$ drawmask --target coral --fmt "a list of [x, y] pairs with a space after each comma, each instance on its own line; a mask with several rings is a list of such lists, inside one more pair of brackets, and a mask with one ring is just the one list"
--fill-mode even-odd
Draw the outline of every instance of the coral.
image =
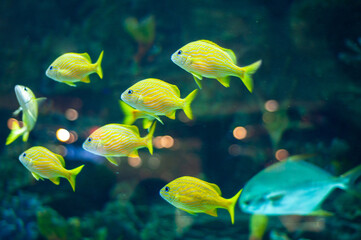
[[0, 239], [29, 240], [33, 239], [37, 239], [39, 233], [38, 228], [36, 222], [36, 213], [42, 209], [42, 204], [37, 198], [30, 194], [23, 193], [19, 193], [19, 194], [5, 199], [1, 202], [0, 207]]

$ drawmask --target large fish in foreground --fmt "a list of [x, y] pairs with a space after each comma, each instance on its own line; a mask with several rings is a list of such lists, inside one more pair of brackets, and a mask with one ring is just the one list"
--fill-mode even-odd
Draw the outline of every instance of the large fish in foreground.
[[320, 168], [305, 161], [299, 160], [288, 160], [273, 164], [260, 172], [247, 182], [239, 201], [241, 209], [245, 212], [254, 214], [271, 215], [330, 215], [332, 214], [321, 209], [321, 204], [332, 191], [337, 188], [348, 190], [350, 187], [361, 174], [361, 165], [338, 177], [335, 177]]
[[154, 115], [164, 115], [171, 119], [175, 119], [175, 114], [177, 109], [183, 109], [185, 114], [189, 119], [193, 119], [193, 116], [191, 108], [191, 104], [193, 100], [197, 94], [198, 90], [197, 89], [193, 91], [184, 99], [180, 98], [180, 92], [177, 86], [168, 83], [158, 79], [150, 78], [149, 79], [145, 79], [138, 82], [129, 88], [121, 94], [121, 99], [132, 107], [142, 111], [150, 113]]
[[66, 83], [67, 85], [75, 87], [76, 86], [74, 82], [80, 82], [90, 83], [89, 75], [96, 72], [102, 80], [103, 74], [101, 64], [103, 57], [103, 51], [102, 51], [96, 63], [93, 64], [89, 55], [86, 53], [78, 54], [80, 53], [68, 53], [64, 54], [59, 57], [50, 65], [46, 71], [46, 76], [56, 81]]
[[65, 169], [65, 162], [62, 156], [56, 154], [45, 148], [40, 146], [36, 146], [29, 149], [22, 153], [19, 157], [20, 162], [30, 171], [36, 180], [47, 178], [58, 186], [60, 182], [59, 178], [62, 177], [67, 179], [71, 185], [74, 192], [75, 190], [75, 181], [76, 177], [82, 169], [84, 165], [82, 165], [74, 169], [70, 170]]
[[234, 223], [234, 211], [235, 205], [242, 191], [242, 189], [233, 197], [229, 199], [226, 199], [221, 196], [221, 192], [219, 188], [216, 184], [209, 183], [194, 177], [186, 176], [176, 179], [164, 186], [160, 191], [160, 196], [174, 206], [191, 214], [204, 213], [217, 217], [217, 208], [222, 208], [227, 209], [230, 214], [231, 218], [232, 224]]
[[132, 157], [139, 157], [137, 149], [147, 147], [151, 155], [153, 152], [152, 138], [155, 130], [156, 123], [155, 121], [150, 130], [148, 135], [144, 137], [140, 137], [139, 131], [137, 127], [133, 125], [115, 124], [108, 124], [97, 129], [87, 138], [83, 144], [83, 149], [94, 154], [98, 155], [103, 156], [114, 165], [118, 165], [117, 161], [115, 157], [121, 157], [125, 156]]
[[237, 66], [237, 59], [233, 51], [229, 49], [223, 48], [212, 42], [207, 40], [199, 40], [187, 44], [172, 54], [171, 59], [174, 63], [193, 75], [196, 82], [200, 89], [202, 88], [201, 81], [202, 77], [213, 78], [217, 79], [224, 87], [229, 87], [230, 80], [230, 76], [235, 76], [240, 78], [251, 93], [253, 90], [253, 82], [252, 75], [257, 71], [261, 64], [261, 60], [258, 61], [250, 65], [242, 67]]
[[12, 129], [9, 135], [6, 140], [6, 145], [10, 144], [14, 141], [20, 136], [23, 135], [23, 140], [25, 143], [28, 139], [30, 131], [33, 129], [37, 120], [38, 112], [38, 105], [46, 100], [46, 98], [36, 98], [33, 92], [27, 87], [20, 85], [16, 85], [15, 90], [16, 96], [20, 106], [14, 113], [14, 115], [18, 115], [22, 110], [22, 120], [24, 125], [21, 129], [17, 121], [13, 121], [11, 128]]

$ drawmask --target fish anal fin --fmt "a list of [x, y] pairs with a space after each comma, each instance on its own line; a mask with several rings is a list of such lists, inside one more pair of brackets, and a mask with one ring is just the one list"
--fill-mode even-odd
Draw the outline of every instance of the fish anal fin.
[[111, 163], [117, 166], [118, 166], [118, 162], [117, 162], [116, 158], [115, 158], [111, 156], [106, 156], [106, 159]]
[[192, 74], [193, 76], [195, 81], [199, 88], [200, 89], [202, 89], [201, 79], [203, 78], [199, 78], [197, 74], [196, 76], [193, 72]]
[[166, 114], [167, 117], [171, 119], [175, 119], [175, 115], [176, 111], [174, 111], [176, 110], [172, 111]]
[[313, 216], [325, 216], [325, 217], [329, 216], [333, 216], [335, 214], [333, 213], [322, 209], [318, 209], [318, 210], [312, 212], [306, 215]]
[[217, 213], [217, 209], [215, 208], [213, 209], [211, 209], [204, 212], [205, 213], [212, 216], [217, 217], [218, 216]]
[[225, 87], [229, 87], [230, 82], [230, 78], [229, 76], [225, 76], [227, 77], [217, 78], [217, 80]]
[[82, 53], [78, 55], [85, 57], [83, 58], [86, 58], [91, 64], [91, 59], [88, 53]]
[[76, 84], [72, 83], [74, 82], [68, 81], [64, 81], [62, 82], [70, 86], [75, 87], [76, 87]]
[[131, 152], [128, 156], [128, 157], [135, 158], [139, 158], [139, 155], [137, 149], [135, 149], [135, 150]]
[[90, 79], [88, 74], [87, 76], [85, 76], [82, 80], [81, 78], [81, 82], [88, 83], [90, 83]]
[[43, 181], [43, 178], [37, 174], [33, 172], [31, 172], [31, 173], [36, 180], [39, 181], [37, 180], [42, 179]]
[[196, 215], [196, 213], [189, 210], [183, 209], [184, 208], [179, 208], [179, 209], [184, 211], [190, 214], [195, 215]]
[[54, 184], [59, 185], [60, 181], [59, 177], [55, 177], [57, 178], [50, 178], [48, 179], [54, 183]]

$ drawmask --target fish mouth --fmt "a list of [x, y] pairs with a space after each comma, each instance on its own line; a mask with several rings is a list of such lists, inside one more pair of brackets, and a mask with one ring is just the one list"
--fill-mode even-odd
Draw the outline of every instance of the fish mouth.
[[31, 100], [32, 99], [23, 94], [23, 90], [21, 90], [27, 88], [27, 87], [20, 85], [16, 85], [15, 88], [15, 93], [18, 100], [22, 99], [20, 100], [25, 104], [29, 103]]

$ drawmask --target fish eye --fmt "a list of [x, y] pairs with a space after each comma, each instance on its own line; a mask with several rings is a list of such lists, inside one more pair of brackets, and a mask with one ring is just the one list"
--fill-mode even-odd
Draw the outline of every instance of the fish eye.
[[133, 90], [127, 90], [129, 91], [126, 93], [131, 94], [133, 93]]
[[53, 66], [51, 66], [50, 65], [49, 70], [52, 70], [53, 68]]
[[169, 192], [170, 189], [167, 185], [165, 188], [165, 192]]
[[86, 141], [91, 142], [92, 140], [92, 138], [88, 138], [88, 140]]
[[180, 55], [182, 54], [182, 51], [180, 49], [177, 54]]
[[28, 88], [24, 87], [24, 90], [27, 91], [27, 89]]
[[26, 153], [23, 153], [23, 157], [26, 157]]

